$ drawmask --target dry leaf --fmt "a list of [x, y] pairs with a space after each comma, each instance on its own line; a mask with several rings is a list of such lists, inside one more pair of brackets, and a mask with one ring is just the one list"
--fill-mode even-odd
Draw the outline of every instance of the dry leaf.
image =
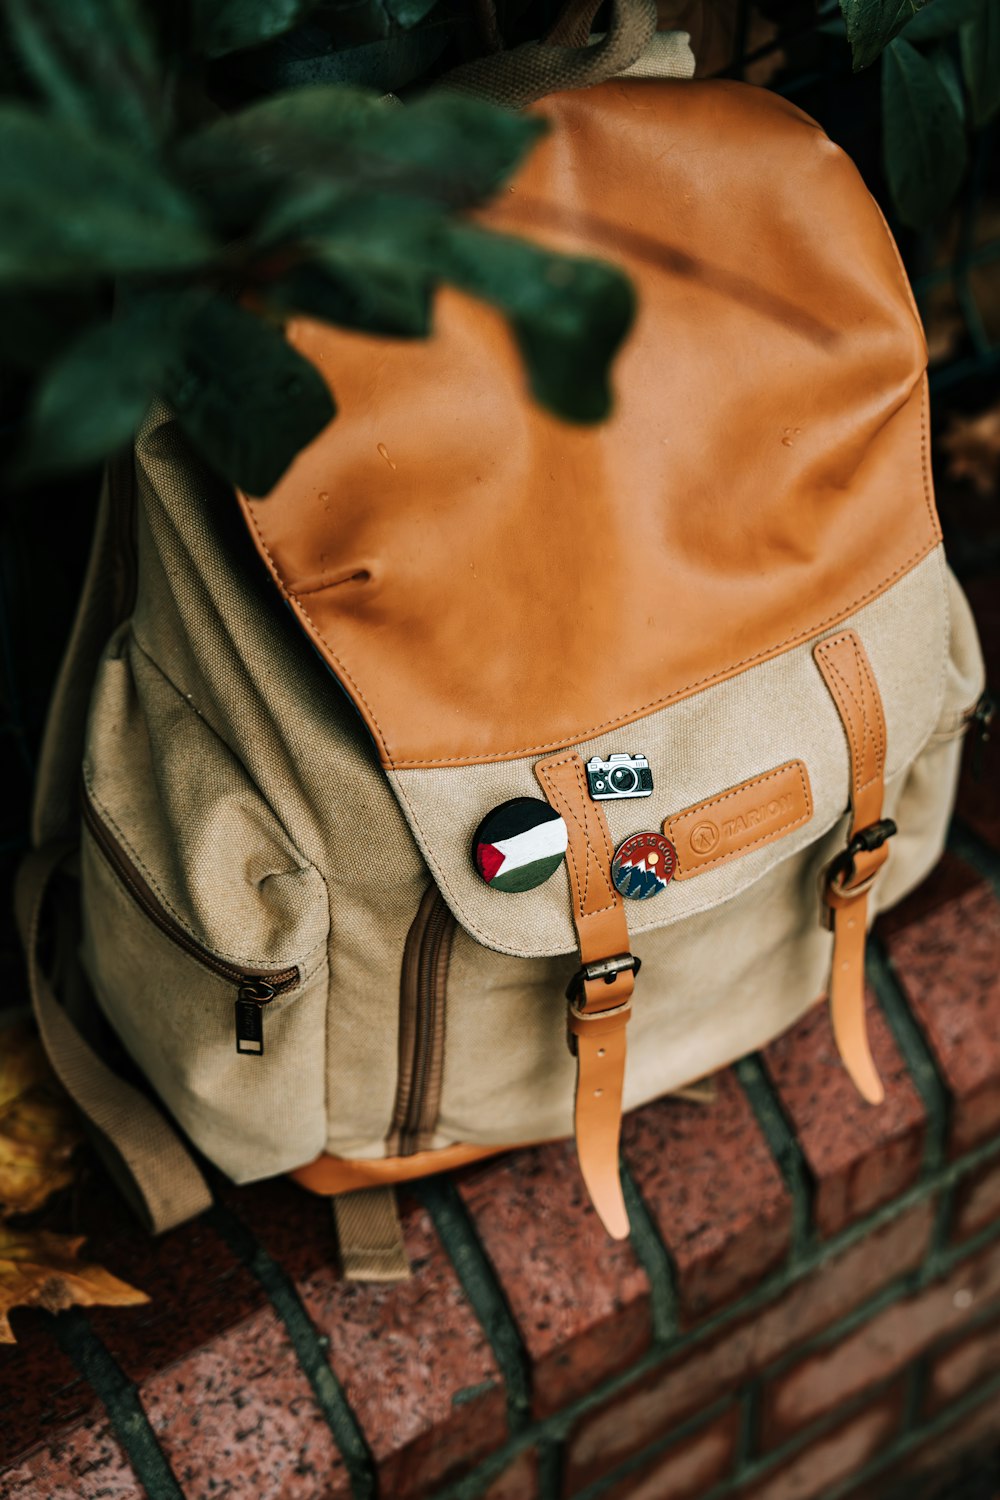
[[0, 1030], [0, 1217], [35, 1212], [53, 1192], [72, 1181], [70, 1159], [80, 1137], [71, 1109], [52, 1076], [38, 1038], [24, 1025], [11, 1025]]
[[145, 1294], [131, 1287], [101, 1267], [81, 1262], [77, 1259], [85, 1238], [65, 1236], [43, 1231], [19, 1233], [0, 1224], [0, 1343], [15, 1343], [8, 1315], [13, 1307], [37, 1306], [54, 1313], [76, 1305], [99, 1305], [122, 1306], [143, 1304], [149, 1300]]
[[947, 456], [947, 474], [951, 480], [967, 480], [981, 497], [992, 495], [1000, 489], [1000, 403], [977, 416], [969, 417], [953, 413], [947, 430], [939, 441], [939, 447]]

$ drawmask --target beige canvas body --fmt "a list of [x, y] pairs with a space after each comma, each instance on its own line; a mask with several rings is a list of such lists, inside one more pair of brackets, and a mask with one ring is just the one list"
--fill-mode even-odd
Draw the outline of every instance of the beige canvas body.
[[[825, 994], [833, 940], [822, 920], [820, 880], [853, 826], [849, 739], [813, 652], [834, 631], [854, 630], [877, 682], [886, 724], [883, 813], [899, 826], [868, 903], [868, 919], [921, 881], [944, 847], [965, 723], [983, 689], [982, 663], [968, 606], [944, 563], [927, 475], [923, 338], [890, 240], [857, 175], [803, 115], [759, 91], [723, 86], [616, 85], [556, 101], [552, 137], [495, 216], [562, 248], [613, 252], [609, 223], [649, 200], [654, 166], [684, 210], [663, 230], [678, 241], [657, 257], [633, 234], [619, 248], [641, 291], [637, 330], [619, 365], [618, 409], [608, 428], [577, 435], [530, 404], [512, 345], [494, 317], [454, 298], [442, 304], [438, 337], [419, 349], [306, 328], [299, 341], [333, 372], [343, 411], [269, 498], [241, 503], [200, 463], [169, 411], [155, 410], [138, 436], [134, 464], [115, 471], [74, 645], [57, 691], [39, 786], [35, 842], [78, 838], [77, 785], [83, 755], [82, 963], [102, 1011], [168, 1111], [203, 1154], [239, 1183], [297, 1168], [324, 1154], [370, 1161], [464, 1144], [485, 1147], [571, 1135], [576, 1067], [566, 1045], [566, 985], [579, 966], [567, 867], [535, 891], [501, 894], [480, 881], [470, 858], [471, 834], [487, 811], [510, 798], [540, 795], [536, 767], [554, 743], [582, 757], [642, 751], [654, 769], [652, 797], [604, 804], [612, 845], [753, 782], [764, 832], [647, 902], [626, 902], [632, 951], [642, 960], [629, 1026], [623, 1104], [629, 1109], [760, 1048]], [[281, 976], [262, 1012], [263, 1053], [239, 1052], [234, 1029], [241, 984]], [[644, 569], [668, 607], [623, 625], [607, 600]], [[770, 836], [768, 776], [794, 764], [802, 812]], [[765, 192], [735, 154], [742, 131], [756, 132], [775, 175]], [[775, 241], [746, 281], [744, 248], [724, 231], [751, 222], [755, 235]], [[663, 150], [671, 129], [686, 143], [705, 132], [713, 154]], [[844, 209], [843, 243], [828, 246], [830, 203]], [[432, 407], [452, 379], [463, 399]], [[507, 506], [521, 527], [505, 551]], [[623, 119], [633, 180], [622, 178]], [[517, 603], [534, 634], [518, 636]]]

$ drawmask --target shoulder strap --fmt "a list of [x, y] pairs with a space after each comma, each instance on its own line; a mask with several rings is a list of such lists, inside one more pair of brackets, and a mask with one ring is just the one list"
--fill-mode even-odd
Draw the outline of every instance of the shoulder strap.
[[184, 1143], [149, 1099], [114, 1073], [92, 1050], [58, 1001], [40, 958], [40, 937], [43, 908], [52, 880], [74, 849], [62, 843], [31, 853], [19, 869], [15, 897], [18, 924], [27, 957], [31, 1001], [42, 1042], [58, 1079], [96, 1134], [95, 1144], [115, 1180], [150, 1232], [159, 1233], [199, 1214], [213, 1203], [210, 1190]]

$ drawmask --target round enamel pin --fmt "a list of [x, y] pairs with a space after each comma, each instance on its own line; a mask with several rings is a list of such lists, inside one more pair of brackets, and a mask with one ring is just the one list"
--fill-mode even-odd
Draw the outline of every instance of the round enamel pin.
[[473, 859], [479, 874], [494, 889], [509, 892], [525, 892], [546, 882], [563, 862], [568, 844], [568, 831], [564, 821], [546, 801], [521, 796], [504, 803], [493, 809], [480, 823], [473, 840]]
[[663, 890], [674, 875], [677, 859], [674, 847], [670, 841], [656, 832], [641, 832], [628, 837], [615, 852], [611, 872], [615, 887], [623, 896], [634, 899], [648, 899]]

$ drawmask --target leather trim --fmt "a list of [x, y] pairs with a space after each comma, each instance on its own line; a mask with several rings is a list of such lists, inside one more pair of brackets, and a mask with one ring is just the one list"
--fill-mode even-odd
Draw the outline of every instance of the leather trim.
[[440, 1172], [451, 1170], [518, 1148], [511, 1144], [481, 1146], [460, 1143], [436, 1149], [421, 1151], [405, 1157], [387, 1157], [368, 1160], [350, 1160], [328, 1153], [323, 1153], [313, 1161], [291, 1171], [287, 1175], [302, 1187], [318, 1195], [331, 1196], [364, 1188], [382, 1186], [413, 1180]]
[[663, 820], [663, 833], [674, 845], [679, 861], [673, 879], [683, 881], [781, 838], [812, 819], [813, 805], [807, 768], [801, 760], [793, 760]]
[[[884, 1090], [873, 1059], [868, 1038], [865, 999], [865, 955], [869, 888], [889, 855], [888, 842], [883, 842], [878, 848], [855, 852], [852, 868], [845, 879], [836, 874], [836, 862], [828, 873], [823, 894], [834, 936], [830, 991], [832, 1029], [845, 1067], [861, 1095], [871, 1104], [883, 1102]], [[819, 643], [812, 654], [840, 715], [849, 746], [851, 823], [848, 835], [848, 845], [856, 833], [878, 822], [882, 813], [887, 743], [885, 716], [879, 690], [863, 645], [855, 630], [846, 630]]]

